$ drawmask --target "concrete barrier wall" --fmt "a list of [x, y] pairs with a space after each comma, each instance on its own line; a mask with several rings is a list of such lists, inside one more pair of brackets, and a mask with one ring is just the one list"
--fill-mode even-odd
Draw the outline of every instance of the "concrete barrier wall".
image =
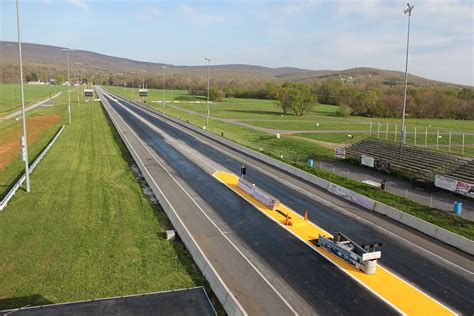
[[[365, 200], [373, 202], [373, 208], [367, 208], [376, 212], [387, 216], [410, 227], [449, 245], [459, 249], [469, 254], [474, 255], [474, 241], [468, 239], [457, 234], [448, 231], [442, 228], [427, 222], [397, 209], [371, 199], [363, 197]], [[297, 168], [241, 145], [237, 144], [190, 124], [178, 119], [162, 113], [148, 107], [144, 107], [158, 115], [162, 116], [180, 125], [190, 129], [207, 137], [238, 151], [285, 171], [322, 188], [328, 190], [331, 185], [337, 185]]]
[[[153, 182], [139, 158], [131, 146], [126, 140], [120, 129], [117, 125], [107, 106], [104, 106], [112, 122], [130, 153], [163, 209], [167, 215], [175, 229], [201, 271], [206, 278], [215, 294], [229, 315], [247, 315], [247, 314], [236, 298], [225, 284], [211, 264], [191, 234], [176, 213], [172, 206], [158, 188], [153, 185]], [[110, 105], [105, 98], [101, 95], [101, 101]]]
[[443, 242], [449, 245], [459, 249], [469, 254], [474, 255], [474, 242], [471, 240], [425, 221], [414, 216], [401, 211], [397, 209], [376, 201], [374, 208], [374, 211], [391, 218], [402, 223], [427, 235]]

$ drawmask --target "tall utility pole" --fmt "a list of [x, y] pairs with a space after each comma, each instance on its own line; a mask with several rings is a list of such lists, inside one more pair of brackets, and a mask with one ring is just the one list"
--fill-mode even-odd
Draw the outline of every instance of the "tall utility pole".
[[165, 89], [165, 69], [167, 68], [166, 66], [162, 66], [163, 85], [162, 86], [162, 103], [163, 113], [165, 110], [165, 91], [164, 93]]
[[211, 59], [207, 58], [203, 58], [208, 62], [207, 69], [207, 110], [206, 123], [206, 127], [208, 126], [210, 114], [210, 109], [209, 105], [210, 97], [209, 90], [210, 92], [210, 71], [209, 67]]
[[21, 138], [21, 147], [20, 149], [22, 153], [22, 159], [24, 160], [25, 166], [26, 188], [26, 192], [30, 192], [29, 167], [28, 152], [27, 141], [26, 118], [25, 110], [24, 89], [23, 71], [22, 60], [21, 40], [20, 35], [19, 9], [18, 0], [16, 0], [17, 22], [17, 29], [18, 41], [19, 53], [20, 75], [21, 100], [22, 106], [22, 116], [23, 134]]
[[67, 48], [66, 49], [62, 49], [62, 51], [67, 53], [67, 66], [68, 84], [68, 119], [70, 125], [71, 123], [71, 91], [70, 86], [71, 88], [70, 75], [70, 52], [74, 51], [73, 49]]
[[406, 140], [405, 125], [406, 107], [407, 93], [407, 81], [408, 71], [407, 73], [408, 65], [408, 57], [409, 45], [410, 27], [411, 13], [414, 6], [407, 3], [407, 5], [404, 11], [404, 15], [408, 13], [408, 25], [407, 42], [406, 57], [405, 78], [404, 98], [403, 105], [402, 121], [401, 126], [401, 144], [405, 144]]
[[133, 100], [134, 92], [134, 74], [136, 73], [132, 72], [132, 98]]
[[[80, 96], [81, 84], [82, 78], [80, 69], [79, 69], [77, 77], [78, 85], [78, 90], [77, 99], [78, 109], [80, 106]], [[78, 63], [80, 62], [76, 63], [74, 64], [76, 65], [82, 65], [82, 63]]]

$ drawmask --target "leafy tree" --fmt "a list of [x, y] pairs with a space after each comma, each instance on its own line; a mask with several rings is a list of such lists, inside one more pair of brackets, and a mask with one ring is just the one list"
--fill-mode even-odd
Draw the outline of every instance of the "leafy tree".
[[278, 91], [278, 98], [282, 109], [284, 114], [286, 114], [291, 110], [294, 114], [298, 116], [302, 116], [306, 113], [312, 109], [314, 98], [310, 86], [306, 84], [295, 84], [289, 83], [282, 86]]
[[36, 73], [34, 72], [26, 76], [26, 81], [29, 82], [34, 81], [38, 81], [38, 77]]
[[353, 110], [349, 107], [344, 105], [342, 105], [337, 109], [336, 114], [337, 116], [344, 117], [349, 117], [352, 111]]
[[318, 99], [320, 103], [337, 105], [339, 104], [338, 99], [339, 94], [342, 87], [342, 82], [338, 79], [328, 79], [322, 83], [320, 88], [319, 91], [319, 97]]

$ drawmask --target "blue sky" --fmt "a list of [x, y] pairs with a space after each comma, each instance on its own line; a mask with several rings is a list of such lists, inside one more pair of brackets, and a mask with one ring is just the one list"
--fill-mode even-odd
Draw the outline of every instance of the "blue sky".
[[[242, 63], [274, 67], [289, 66], [313, 69], [342, 69], [365, 66], [404, 71], [405, 59], [407, 16], [403, 14], [405, 1], [379, 0], [350, 0], [238, 1], [150, 1], [74, 0], [20, 0], [20, 11], [22, 22], [22, 41], [70, 47], [139, 60], [168, 63], [178, 65], [204, 65], [204, 56], [210, 57], [215, 64]], [[473, 42], [474, 24], [474, 11], [473, 0], [415, 0], [411, 28], [409, 72], [433, 79], [474, 86], [474, 46]], [[16, 40], [15, 2], [11, 0], [1, 0], [1, 40]]]

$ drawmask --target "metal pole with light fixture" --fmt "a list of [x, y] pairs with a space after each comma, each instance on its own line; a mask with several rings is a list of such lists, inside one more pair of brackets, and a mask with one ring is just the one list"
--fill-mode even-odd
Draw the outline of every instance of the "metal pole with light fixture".
[[28, 153], [27, 141], [26, 118], [25, 111], [24, 88], [23, 72], [22, 57], [21, 43], [20, 34], [19, 9], [18, 0], [16, 0], [17, 22], [17, 29], [18, 41], [19, 53], [20, 75], [21, 100], [22, 106], [22, 118], [23, 134], [21, 138], [21, 157], [24, 162], [25, 166], [26, 190], [26, 192], [30, 192], [29, 166]]
[[[77, 76], [78, 85], [77, 89], [78, 89], [77, 99], [78, 109], [80, 106], [80, 101], [81, 79], [81, 75], [80, 68]], [[78, 63], [80, 62], [76, 63], [74, 64], [76, 65], [82, 65], [82, 63]]]
[[66, 49], [62, 49], [62, 51], [67, 53], [67, 60], [68, 64], [67, 66], [68, 84], [68, 119], [70, 125], [71, 123], [71, 92], [70, 88], [71, 84], [70, 79], [70, 52], [74, 51], [73, 49], [67, 48]]
[[163, 113], [165, 110], [165, 91], [164, 93], [165, 87], [165, 70], [167, 67], [165, 66], [160, 67], [162, 68], [162, 75], [163, 79], [162, 90], [162, 103]]
[[408, 57], [409, 45], [410, 27], [411, 13], [414, 6], [409, 3], [407, 3], [407, 5], [404, 11], [404, 15], [408, 13], [408, 23], [407, 42], [406, 57], [405, 78], [404, 98], [403, 105], [402, 121], [401, 126], [401, 144], [405, 144], [406, 140], [405, 125], [406, 107], [407, 93], [407, 83], [408, 71], [407, 73], [408, 65]]
[[210, 103], [210, 71], [209, 66], [211, 59], [207, 58], [204, 59], [208, 62], [207, 69], [207, 106], [207, 110], [206, 123], [206, 127], [208, 126], [210, 114], [209, 101]]
[[131, 75], [132, 73], [132, 93], [131, 91], [132, 95], [132, 99], [133, 99], [134, 93], [134, 74], [136, 73], [132, 72]]

